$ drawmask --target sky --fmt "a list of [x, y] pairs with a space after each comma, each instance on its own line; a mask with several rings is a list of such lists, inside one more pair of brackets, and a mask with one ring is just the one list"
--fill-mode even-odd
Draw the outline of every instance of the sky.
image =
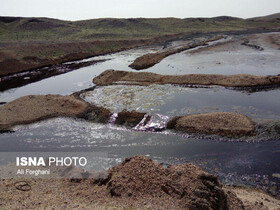
[[207, 17], [224, 16], [222, 15], [247, 18], [267, 15], [280, 12], [280, 0], [0, 0], [0, 16], [11, 16], [34, 17], [47, 17], [68, 20], [80, 20], [111, 17], [116, 18], [147, 17], [147, 18], [170, 17], [184, 18], [193, 17]]

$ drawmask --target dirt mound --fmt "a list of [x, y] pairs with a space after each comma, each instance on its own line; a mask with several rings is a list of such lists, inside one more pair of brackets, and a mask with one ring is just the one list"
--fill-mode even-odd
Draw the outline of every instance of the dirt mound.
[[50, 95], [33, 95], [29, 96], [22, 97], [11, 102], [3, 105], [0, 108], [0, 130], [7, 129], [12, 126], [20, 124], [25, 124], [53, 117], [61, 116], [70, 117], [76, 117], [84, 112], [87, 108], [88, 104], [74, 98], [70, 96]]
[[[128, 111], [124, 110], [118, 113], [118, 115], [117, 120], [116, 118], [115, 124], [122, 125], [130, 127], [134, 127], [139, 124], [144, 117], [146, 113], [142, 113], [134, 111]], [[148, 117], [146, 121], [145, 120], [144, 125], [149, 121], [150, 117]]]
[[[112, 115], [112, 113], [107, 109], [103, 107], [99, 107], [88, 103], [82, 100], [79, 96], [83, 91], [80, 91], [69, 96], [51, 95], [32, 95], [19, 98], [11, 102], [7, 103], [3, 103], [0, 107], [0, 132], [8, 132], [13, 126], [23, 124], [27, 124], [46, 119], [57, 117], [68, 117], [81, 118], [92, 122], [103, 123], [107, 123]], [[129, 127], [134, 127], [140, 123], [146, 114], [135, 111], [130, 111], [124, 110], [119, 113], [117, 118], [114, 124], [123, 125]], [[150, 120], [150, 116], [147, 116], [144, 122], [143, 121], [144, 125]]]
[[167, 128], [190, 133], [215, 134], [225, 136], [236, 136], [253, 135], [255, 128], [254, 123], [247, 117], [243, 115], [235, 113], [225, 112], [214, 112], [216, 113], [197, 114], [189, 115], [182, 117], [175, 117], [167, 123]]
[[153, 66], [158, 63], [163, 59], [168, 56], [166, 53], [150, 53], [145, 55], [144, 55], [135, 59], [135, 61], [131, 64], [128, 66], [131, 67], [132, 69], [139, 70], [146, 69]]
[[93, 79], [93, 83], [100, 86], [116, 84], [137, 85], [163, 84], [191, 85], [217, 85], [227, 87], [239, 87], [243, 88], [254, 87], [280, 86], [280, 75], [272, 76], [257, 76], [244, 74], [232, 75], [206, 74], [198, 74], [176, 75], [162, 75], [153, 73], [145, 72], [130, 72], [124, 71], [106, 70], [101, 74]]
[[79, 117], [92, 122], [103, 123], [107, 123], [110, 118], [110, 116], [113, 114], [107, 109], [102, 107], [98, 107], [93, 105], [89, 105], [89, 106], [83, 114], [79, 115]]
[[75, 94], [71, 96], [51, 95], [35, 95], [25, 96], [17, 99], [13, 101], [0, 106], [0, 130], [9, 130], [13, 125], [27, 124], [46, 119], [57, 117], [67, 117], [82, 118], [91, 122], [106, 123], [109, 119], [112, 114], [108, 109], [101, 107], [96, 106], [80, 100]]
[[[141, 198], [149, 200], [153, 198], [153, 200], [166, 198], [167, 203], [174, 205], [175, 208], [202, 209], [226, 209], [229, 207], [228, 202], [229, 198], [227, 196], [226, 192], [222, 189], [222, 185], [218, 182], [217, 177], [208, 174], [204, 172], [199, 168], [189, 163], [183, 165], [171, 166], [164, 168], [158, 164], [147, 158], [142, 156], [134, 156], [136, 157], [126, 159], [123, 163], [112, 168], [109, 171], [108, 177], [104, 179], [95, 180], [95, 184], [105, 185], [110, 195], [114, 197], [131, 198]], [[237, 200], [236, 196], [231, 196]], [[171, 208], [169, 206], [165, 208]]]
[[145, 157], [141, 156], [136, 156], [127, 159], [122, 163], [110, 169], [109, 169], [107, 178], [78, 180], [56, 179], [33, 179], [26, 181], [32, 188], [27, 192], [23, 192], [15, 189], [15, 179], [2, 179], [0, 183], [1, 197], [1, 207], [5, 209], [47, 209], [51, 208], [80, 209], [232, 209], [236, 210], [245, 209], [279, 209], [280, 201], [270, 196], [259, 190], [234, 187], [225, 187], [220, 184], [215, 176], [207, 174], [197, 167], [189, 163], [164, 168]]

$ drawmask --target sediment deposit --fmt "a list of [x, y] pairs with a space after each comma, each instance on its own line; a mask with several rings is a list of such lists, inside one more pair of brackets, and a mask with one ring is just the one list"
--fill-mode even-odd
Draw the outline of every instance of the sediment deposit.
[[211, 134], [215, 134], [225, 136], [240, 136], [253, 135], [255, 128], [254, 124], [251, 119], [243, 115], [235, 113], [227, 112], [215, 112], [211, 113], [199, 114], [194, 114], [181, 117], [175, 117], [170, 120], [167, 124], [167, 128], [189, 133]]
[[236, 187], [223, 186], [218, 180], [216, 176], [208, 174], [198, 167], [190, 163], [186, 163], [182, 165], [171, 165], [165, 168], [145, 157], [141, 156], [134, 157], [125, 159], [122, 163], [109, 169], [107, 177], [96, 179], [75, 179], [71, 180], [67, 179], [31, 179], [26, 181], [31, 188], [27, 193], [16, 189], [14, 185], [15, 180], [9, 179], [0, 181], [1, 199], [1, 207], [6, 209], [31, 208], [37, 208], [94, 209], [122, 209], [126, 208], [141, 209], [248, 209], [267, 209], [272, 208], [276, 209], [280, 207], [280, 201], [272, 197], [260, 190]]
[[101, 74], [93, 79], [93, 83], [97, 85], [102, 86], [116, 84], [139, 85], [162, 84], [190, 85], [204, 85], [206, 86], [215, 85], [227, 87], [250, 87], [273, 86], [280, 86], [280, 75], [270, 76], [257, 76], [245, 74], [230, 75], [210, 74], [197, 74], [175, 75], [162, 75], [153, 73], [145, 72], [132, 72], [112, 70], [106, 70]]

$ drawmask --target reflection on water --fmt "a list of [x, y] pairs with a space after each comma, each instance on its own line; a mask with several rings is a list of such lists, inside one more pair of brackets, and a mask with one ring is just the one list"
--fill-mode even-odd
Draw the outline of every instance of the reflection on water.
[[279, 195], [280, 180], [272, 176], [273, 173], [279, 173], [280, 169], [280, 141], [274, 141], [253, 143], [239, 142], [234, 143], [214, 141], [191, 138], [185, 138], [184, 136], [167, 132], [163, 133], [154, 133], [134, 131], [112, 125], [111, 124], [105, 125], [64, 118], [58, 118], [41, 122], [26, 126], [16, 126], [15, 133], [7, 134], [2, 134], [0, 144], [1, 151], [93, 151], [108, 152], [110, 158], [115, 161], [110, 161], [111, 165], [116, 164], [125, 158], [140, 154], [145, 155], [164, 165], [173, 164], [179, 164], [188, 161], [192, 162], [200, 166], [207, 171], [218, 175], [222, 182], [232, 184], [244, 184], [261, 187], [272, 194]]
[[115, 85], [115, 86], [98, 87], [82, 95], [85, 100], [96, 105], [105, 107], [109, 109], [113, 112], [119, 112], [124, 109], [130, 110], [135, 110], [152, 114], [158, 113], [165, 115], [173, 116], [207, 112], [228, 111], [241, 113], [253, 118], [280, 119], [280, 91], [278, 90], [264, 91], [251, 94], [247, 94], [239, 91], [234, 91], [220, 87], [204, 88], [190, 88], [168, 85], [134, 86]]
[[101, 60], [107, 60], [107, 61], [93, 65], [81, 68], [78, 70], [55, 76], [33, 83], [27, 85], [22, 87], [8, 90], [0, 93], [0, 100], [3, 101], [8, 102], [22, 96], [28, 95], [45, 94], [61, 94], [63, 95], [68, 94], [85, 89], [89, 87], [93, 86], [92, 81], [93, 78], [108, 69], [112, 69], [131, 70], [128, 66], [134, 59], [148, 52], [152, 52], [155, 50], [160, 49], [160, 47], [148, 47], [146, 48], [140, 48], [126, 51], [104, 56], [99, 56], [88, 59], [85, 59], [80, 62], [96, 61]]
[[[112, 165], [119, 163], [124, 158], [139, 154], [148, 156], [164, 165], [182, 163], [190, 161], [200, 166], [204, 169], [219, 176], [224, 183], [247, 184], [260, 187], [272, 194], [279, 196], [280, 179], [272, 177], [272, 173], [280, 173], [280, 141], [272, 141], [248, 143], [244, 142], [223, 142], [215, 140], [206, 140], [201, 136], [182, 135], [168, 131], [158, 132], [143, 132], [117, 127], [112, 124], [103, 125], [77, 120], [59, 118], [24, 126], [17, 126], [14, 133], [0, 134], [0, 151], [104, 151], [109, 153]], [[187, 88], [169, 85], [153, 85], [149, 87], [131, 86], [120, 86], [99, 87], [84, 95], [85, 100], [98, 105], [107, 107], [113, 112], [117, 112], [123, 109], [136, 110], [152, 114], [152, 120], [147, 128], [139, 126], [137, 130], [161, 131], [168, 118], [172, 116], [217, 111], [229, 111], [241, 113], [253, 118], [263, 118], [274, 120], [280, 120], [280, 89], [254, 93], [250, 94], [218, 87], [204, 88]], [[266, 48], [260, 52], [246, 47], [233, 51], [218, 51], [195, 53], [188, 53], [184, 52], [167, 57], [158, 64], [144, 71], [165, 74], [212, 73], [227, 74], [248, 73], [258, 75], [279, 74], [280, 51], [273, 51]], [[108, 69], [114, 69], [132, 71], [128, 66], [136, 58], [144, 54], [160, 50], [160, 46], [140, 48], [105, 56], [100, 56], [83, 60], [83, 62], [92, 60], [111, 59], [107, 61], [32, 83], [20, 88], [11, 89], [0, 93], [0, 102], [7, 102], [22, 96], [34, 94], [68, 94], [94, 86], [91, 79]], [[111, 122], [115, 121], [112, 117]]]
[[244, 49], [232, 51], [212, 52], [201, 52], [198, 54], [193, 54], [184, 52], [170, 56], [166, 58], [158, 64], [152, 68], [148, 70], [155, 73], [168, 74], [180, 75], [185, 74], [223, 74], [227, 75], [236, 74], [242, 74], [265, 75], [275, 75], [279, 74], [280, 51], [272, 50], [257, 51], [252, 49], [248, 49], [244, 47]]
[[[203, 51], [198, 53], [184, 52], [169, 56], [154, 66], [143, 71], [171, 75], [194, 74], [242, 74], [267, 75], [272, 75], [279, 74], [280, 51], [266, 47], [264, 51], [258, 51], [244, 46], [240, 47], [230, 49], [226, 49], [219, 51]], [[7, 102], [19, 97], [32, 94], [68, 94], [93, 86], [92, 79], [107, 69], [111, 69], [131, 71], [136, 71], [128, 67], [136, 58], [142, 55], [160, 50], [163, 46], [154, 46], [152, 47], [143, 47], [104, 56], [98, 56], [91, 58], [82, 60], [81, 62], [85, 62], [97, 60], [107, 60], [107, 61], [93, 65], [81, 68], [77, 70], [29, 84], [23, 87], [14, 89], [11, 91], [0, 92], [0, 100]]]

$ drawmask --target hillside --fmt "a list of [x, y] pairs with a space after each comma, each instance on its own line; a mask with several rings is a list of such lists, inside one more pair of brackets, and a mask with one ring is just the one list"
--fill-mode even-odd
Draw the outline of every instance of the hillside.
[[103, 19], [96, 19], [80, 21], [68, 21], [46, 18], [32, 18], [10, 17], [0, 17], [0, 42], [34, 41], [83, 40], [105, 40], [134, 39], [151, 38], [164, 35], [183, 33], [204, 32], [240, 30], [265, 27], [266, 28], [271, 28], [280, 27], [280, 22], [275, 19], [271, 16], [268, 21], [262, 18], [258, 19], [243, 19], [224, 16], [219, 17], [209, 18], [188, 18], [184, 19], [172, 18], [143, 18], [113, 19], [109, 18]]
[[280, 20], [280, 13], [275, 13], [275, 14], [259, 17], [251, 18], [251, 20], [254, 19], [252, 20], [256, 20], [263, 21], [261, 20], [266, 21], [274, 21], [272, 20], [277, 21], [279, 22]]
[[24, 71], [45, 66], [54, 65], [69, 61], [77, 60], [103, 54], [112, 53], [140, 46], [163, 43], [176, 39], [181, 39], [182, 37], [196, 34], [216, 32], [235, 32], [239, 33], [246, 32], [266, 32], [270, 30], [280, 30], [280, 20], [271, 18], [267, 20], [259, 19], [243, 19], [225, 16], [211, 18], [187, 18], [183, 19], [173, 18], [137, 18], [119, 19], [109, 18], [78, 21], [65, 21], [56, 19], [32, 17], [33, 18], [13, 17], [0, 17], [0, 77], [6, 75]]

